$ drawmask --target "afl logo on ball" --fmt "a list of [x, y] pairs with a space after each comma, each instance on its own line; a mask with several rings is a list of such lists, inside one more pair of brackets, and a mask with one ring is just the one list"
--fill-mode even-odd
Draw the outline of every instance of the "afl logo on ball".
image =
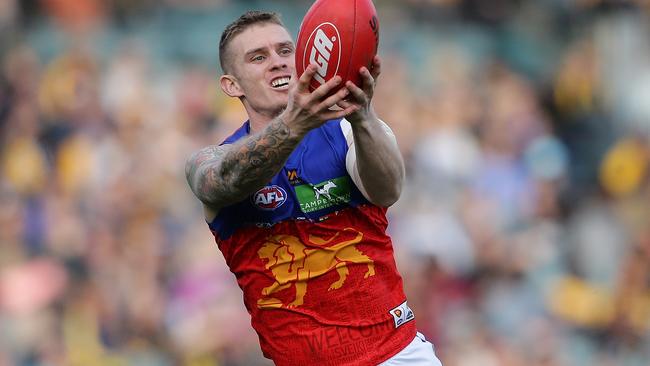
[[287, 197], [286, 191], [282, 188], [276, 185], [264, 187], [256, 192], [252, 197], [254, 205], [263, 210], [274, 210], [282, 205], [286, 201]]
[[314, 75], [314, 79], [321, 84], [322, 84], [337, 74], [341, 56], [340, 37], [338, 29], [331, 23], [327, 22], [319, 25], [311, 34], [308, 39], [303, 56], [303, 65], [313, 64], [318, 67], [316, 74]]

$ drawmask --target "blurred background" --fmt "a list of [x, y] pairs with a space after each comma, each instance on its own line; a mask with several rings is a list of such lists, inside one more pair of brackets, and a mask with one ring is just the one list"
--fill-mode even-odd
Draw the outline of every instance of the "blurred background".
[[[641, 0], [376, 0], [381, 26], [380, 54], [384, 65], [375, 98], [376, 110], [394, 128], [407, 163], [408, 183], [401, 199], [389, 212], [396, 256], [420, 330], [433, 341], [445, 366], [489, 366], [650, 365], [650, 144], [650, 2]], [[200, 206], [186, 186], [183, 170], [185, 159], [197, 148], [220, 141], [243, 122], [245, 115], [238, 101], [225, 98], [218, 87], [218, 41], [223, 27], [246, 9], [278, 10], [294, 36], [311, 1], [154, 0], [0, 0], [0, 366], [109, 365], [167, 366], [266, 365], [235, 282], [202, 219]]]

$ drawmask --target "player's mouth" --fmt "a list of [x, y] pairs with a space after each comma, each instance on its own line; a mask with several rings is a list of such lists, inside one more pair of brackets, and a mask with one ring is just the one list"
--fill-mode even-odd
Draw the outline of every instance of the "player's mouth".
[[271, 87], [276, 90], [287, 90], [289, 86], [289, 82], [291, 78], [290, 76], [283, 76], [272, 79], [271, 83]]

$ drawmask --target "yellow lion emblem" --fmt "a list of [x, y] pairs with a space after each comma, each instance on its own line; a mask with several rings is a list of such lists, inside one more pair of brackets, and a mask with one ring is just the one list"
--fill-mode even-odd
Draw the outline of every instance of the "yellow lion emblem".
[[[258, 308], [267, 308], [296, 307], [302, 305], [307, 291], [308, 280], [322, 275], [334, 269], [336, 270], [339, 276], [338, 280], [331, 284], [328, 290], [335, 290], [341, 288], [345, 282], [349, 272], [347, 267], [348, 263], [367, 264], [367, 270], [363, 278], [367, 278], [375, 274], [374, 261], [357, 249], [356, 245], [362, 240], [363, 234], [351, 228], [345, 228], [344, 231], [353, 231], [357, 233], [354, 239], [341, 242], [328, 247], [323, 247], [336, 239], [340, 235], [338, 233], [328, 240], [310, 235], [309, 240], [313, 245], [322, 246], [318, 248], [308, 248], [297, 237], [289, 235], [277, 235], [269, 237], [258, 251], [259, 258], [267, 260], [265, 267], [271, 271], [275, 280], [271, 285], [262, 289], [262, 298], [257, 301]], [[291, 287], [295, 285], [295, 300], [287, 304], [276, 298], [270, 297], [274, 293]]]

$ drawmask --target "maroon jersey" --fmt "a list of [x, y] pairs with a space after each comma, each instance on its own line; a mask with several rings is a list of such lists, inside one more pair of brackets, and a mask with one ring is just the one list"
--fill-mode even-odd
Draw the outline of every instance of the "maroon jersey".
[[[310, 132], [290, 156], [284, 168], [265, 186], [243, 201], [221, 209], [210, 225], [219, 247], [244, 294], [244, 303], [252, 318], [252, 324], [259, 336], [263, 354], [279, 365], [375, 365], [392, 357], [412, 341], [416, 332], [413, 312], [407, 305], [401, 278], [397, 271], [390, 238], [386, 233], [386, 209], [373, 205], [365, 199], [346, 171], [345, 156], [348, 147], [338, 121], [332, 121]], [[231, 143], [250, 132], [246, 124], [224, 143]]]

